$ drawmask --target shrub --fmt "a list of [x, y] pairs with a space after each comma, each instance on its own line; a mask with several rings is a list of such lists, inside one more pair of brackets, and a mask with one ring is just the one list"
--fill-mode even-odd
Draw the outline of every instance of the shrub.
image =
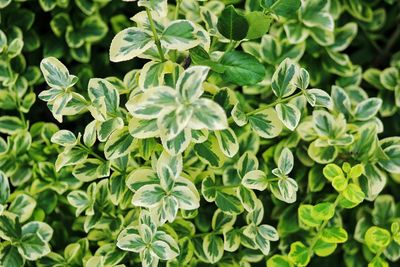
[[400, 103], [400, 42], [399, 3], [395, 1], [323, 0], [303, 1], [297, 0], [151, 1], [63, 0], [15, 1], [1, 1], [0, 62], [0, 266], [137, 266], [211, 266], [350, 266], [390, 266], [400, 259], [400, 220], [397, 185], [400, 181], [400, 144], [398, 120]]

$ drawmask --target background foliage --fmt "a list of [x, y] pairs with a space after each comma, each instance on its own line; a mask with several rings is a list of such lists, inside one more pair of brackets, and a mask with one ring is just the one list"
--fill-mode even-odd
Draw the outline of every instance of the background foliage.
[[0, 0], [0, 266], [157, 266], [318, 266], [396, 266], [400, 257], [400, 209], [399, 205], [400, 159], [399, 117], [400, 95], [400, 2], [393, 0], [318, 0], [302, 1], [298, 0], [148, 1], [72, 0]]

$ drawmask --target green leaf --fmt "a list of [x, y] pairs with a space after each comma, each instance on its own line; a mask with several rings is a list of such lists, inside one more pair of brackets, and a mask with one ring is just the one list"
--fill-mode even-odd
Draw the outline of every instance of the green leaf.
[[203, 161], [210, 165], [210, 166], [217, 167], [221, 166], [226, 158], [220, 149], [217, 141], [216, 138], [209, 138], [208, 140], [202, 143], [196, 144], [194, 146], [194, 150], [197, 156]]
[[10, 4], [11, 2], [11, 0], [1, 0], [0, 3], [0, 8], [4, 8]]
[[324, 107], [330, 109], [334, 108], [333, 107], [333, 103], [329, 94], [324, 91], [320, 89], [308, 89], [310, 90], [306, 90], [305, 97], [306, 95], [307, 100], [311, 106], [316, 107]]
[[374, 117], [380, 109], [382, 104], [382, 99], [378, 98], [369, 98], [357, 104], [354, 114], [354, 118], [357, 120], [364, 121], [368, 120]]
[[296, 241], [290, 245], [290, 250], [288, 256], [290, 261], [297, 265], [298, 266], [305, 266], [309, 263], [310, 259], [310, 257], [308, 249], [302, 242], [298, 241]]
[[267, 260], [267, 267], [293, 267], [293, 265], [289, 260], [287, 256], [277, 255], [273, 255], [272, 257]]
[[163, 241], [156, 241], [152, 243], [151, 248], [154, 254], [158, 257], [163, 260], [169, 260], [174, 258], [179, 255], [179, 250], [177, 251], [172, 250], [169, 244]]
[[159, 131], [156, 119], [148, 120], [144, 120], [133, 117], [132, 118], [129, 122], [129, 131], [132, 136], [139, 139], [143, 139], [147, 138], [156, 137], [159, 135]]
[[294, 164], [294, 158], [292, 152], [286, 146], [282, 151], [279, 157], [278, 162], [278, 167], [282, 174], [287, 175], [292, 171]]
[[261, 137], [266, 138], [274, 138], [280, 134], [282, 130], [283, 126], [277, 115], [276, 111], [272, 108], [267, 109], [263, 110], [249, 116], [248, 115], [248, 119], [251, 125], [253, 130]]
[[[160, 133], [166, 140], [170, 140], [174, 138], [180, 134], [187, 126], [189, 122], [194, 116], [193, 109], [187, 107], [183, 105], [179, 105], [173, 109], [165, 109], [165, 111], [161, 112], [159, 117], [157, 121], [158, 128], [160, 129]], [[207, 123], [209, 120], [213, 119], [201, 117], [203, 122]], [[207, 100], [211, 102], [213, 101]]]
[[53, 88], [58, 89], [66, 89], [73, 86], [77, 81], [77, 77], [73, 75], [70, 75], [68, 69], [57, 59], [53, 57], [49, 57], [42, 60], [40, 64], [40, 68], [45, 79], [48, 85]]
[[35, 199], [32, 197], [26, 194], [20, 194], [12, 201], [8, 210], [13, 213], [19, 216], [19, 220], [20, 222], [24, 222], [28, 220], [32, 215], [35, 208], [37, 204]]
[[277, 0], [273, 1], [265, 0], [261, 0], [261, 5], [265, 8], [270, 10], [276, 14], [277, 15], [285, 17], [289, 17], [296, 13], [296, 11], [300, 8], [301, 4], [301, 0]]
[[133, 141], [133, 137], [130, 134], [126, 126], [124, 128], [114, 131], [109, 138], [105, 144], [104, 150], [105, 156], [108, 160], [116, 159], [121, 157], [129, 153], [130, 152], [130, 148], [134, 145]]
[[252, 152], [248, 151], [241, 156], [237, 164], [237, 172], [242, 179], [248, 172], [253, 171], [258, 169], [259, 163], [257, 158]]
[[233, 83], [241, 86], [248, 85], [252, 85], [256, 84], [264, 79], [265, 73], [265, 67], [253, 56], [244, 52], [238, 51], [225, 52], [220, 61], [220, 63], [224, 66], [225, 72], [221, 75], [224, 81]]
[[[0, 52], [2, 52], [6, 46], [7, 44], [7, 38], [4, 32], [0, 30]], [[0, 6], [1, 8], [1, 4], [0, 2]]]
[[300, 225], [302, 224], [309, 227], [318, 227], [322, 222], [322, 220], [314, 216], [313, 212], [315, 212], [314, 210], [314, 206], [306, 204], [301, 204], [299, 208], [298, 209], [298, 213]]
[[388, 68], [384, 69], [380, 75], [380, 82], [386, 89], [391, 90], [393, 91], [397, 85], [398, 83], [399, 71], [395, 68], [393, 67]]
[[77, 140], [77, 139], [73, 133], [71, 131], [67, 130], [60, 130], [53, 135], [51, 139], [51, 142], [62, 146], [73, 146], [76, 144]]
[[[185, 186], [175, 186], [171, 193], [171, 194], [177, 198], [179, 204], [179, 208], [186, 210], [193, 210], [199, 208], [200, 204], [200, 198], [198, 193], [195, 187], [192, 183], [187, 181]], [[187, 184], [191, 184], [188, 187]]]
[[161, 44], [168, 49], [175, 49], [179, 51], [184, 51], [194, 47], [198, 45], [199, 41], [194, 34], [195, 30], [195, 27], [193, 23], [187, 20], [175, 20], [168, 25], [163, 32], [161, 36]]
[[388, 262], [383, 259], [380, 257], [374, 257], [370, 263], [369, 262], [368, 267], [389, 267], [389, 266]]
[[232, 230], [225, 232], [224, 233], [224, 250], [227, 251], [232, 252], [236, 251], [239, 248], [240, 244], [241, 237], [239, 232], [233, 229], [234, 230]]
[[322, 220], [327, 220], [331, 219], [334, 215], [335, 213], [335, 209], [333, 204], [329, 202], [324, 202], [316, 205], [312, 208], [311, 213], [312, 217], [316, 219], [317, 220], [324, 221]]
[[277, 104], [275, 107], [277, 114], [278, 117], [287, 128], [292, 131], [296, 128], [300, 121], [301, 116], [301, 112], [300, 111], [295, 105], [291, 104]]
[[271, 21], [272, 19], [267, 15], [260, 11], [254, 11], [246, 14], [245, 17], [249, 25], [249, 28], [246, 37], [246, 39], [257, 39], [262, 37], [269, 30]]
[[25, 126], [21, 119], [17, 118], [19, 117], [9, 116], [1, 116], [0, 119], [0, 133], [11, 135], [15, 133], [19, 130], [21, 130], [25, 128]]
[[[8, 179], [4, 172], [0, 171], [0, 204], [4, 205], [5, 204], [6, 204], [10, 195], [10, 187]], [[1, 215], [1, 211], [0, 213]]]
[[379, 165], [387, 171], [393, 173], [400, 173], [400, 145], [395, 145], [389, 146], [383, 149], [384, 152], [387, 157], [386, 159], [381, 159], [378, 161]]
[[345, 190], [347, 188], [348, 184], [348, 180], [342, 176], [336, 176], [332, 181], [332, 185], [335, 189], [336, 191], [341, 192]]
[[154, 45], [154, 42], [151, 34], [144, 30], [134, 27], [130, 27], [118, 33], [114, 38], [111, 43], [110, 50], [110, 61], [117, 62], [126, 61], [141, 55], [143, 53], [148, 49]]
[[44, 241], [42, 239], [38, 234], [30, 233], [25, 235], [21, 238], [21, 244], [18, 248], [19, 253], [26, 259], [32, 261], [34, 261], [47, 254], [50, 253], [50, 249], [47, 243]]
[[41, 239], [45, 242], [49, 242], [51, 239], [53, 235], [53, 230], [48, 224], [41, 222], [35, 221], [31, 221], [23, 226], [22, 229], [22, 235], [31, 234], [38, 234]]
[[226, 115], [224, 109], [212, 100], [204, 98], [201, 98], [196, 101], [193, 106], [193, 114], [190, 119], [189, 124], [190, 128], [197, 130], [205, 129], [214, 130], [224, 130], [228, 128], [228, 124]]
[[234, 224], [236, 220], [236, 216], [234, 215], [229, 215], [225, 213], [218, 209], [215, 212], [212, 219], [212, 226], [213, 230], [230, 230]]
[[98, 159], [88, 159], [83, 162], [75, 166], [72, 174], [79, 180], [83, 182], [89, 182], [95, 180], [99, 178], [108, 177], [110, 174], [110, 162], [108, 161], [101, 161]]
[[187, 149], [190, 144], [191, 140], [191, 131], [189, 128], [185, 128], [182, 132], [172, 139], [166, 141], [164, 136], [161, 136], [164, 149], [169, 153], [173, 155], [175, 155], [183, 153], [185, 149]]
[[115, 116], [117, 113], [119, 106], [120, 101], [119, 98], [119, 94], [116, 88], [108, 81], [104, 79], [93, 78], [89, 80], [88, 89], [89, 98], [93, 101], [94, 101], [99, 98], [104, 97], [104, 101], [106, 106], [107, 113], [111, 114]]
[[355, 205], [359, 204], [360, 203], [364, 200], [365, 196], [365, 195], [359, 186], [353, 183], [352, 183], [347, 186], [347, 188], [342, 192], [342, 196], [347, 200], [351, 202]]
[[334, 21], [332, 15], [327, 11], [326, 10], [328, 9], [324, 7], [327, 6], [327, 1], [316, 1], [312, 2], [306, 2], [304, 6], [303, 8], [302, 6], [302, 19], [304, 24], [309, 27], [315, 27], [328, 31], [333, 31], [334, 27]]
[[391, 236], [389, 231], [383, 228], [378, 227], [376, 226], [372, 226], [366, 231], [365, 236], [365, 242], [368, 247], [372, 252], [376, 253], [382, 249], [383, 249], [388, 246], [391, 240]]
[[[149, 1], [143, 0], [139, 0], [138, 2], [138, 6], [143, 6], [148, 8], [153, 12], [155, 12], [158, 16], [163, 17], [167, 16], [168, 9], [167, 0], [155, 0]], [[128, 1], [130, 0], [125, 0]]]
[[215, 187], [216, 186], [215, 182], [215, 178], [214, 178], [211, 176], [207, 176], [204, 180], [203, 178], [201, 189], [201, 193], [205, 200], [209, 202], [211, 202], [215, 200], [217, 191]]
[[148, 207], [153, 207], [157, 206], [162, 199], [166, 196], [166, 193], [162, 187], [158, 185], [145, 185], [141, 187], [135, 192], [135, 193], [132, 199], [132, 203], [136, 206], [145, 207], [150, 208]]
[[286, 202], [287, 203], [292, 203], [296, 201], [296, 193], [298, 190], [298, 186], [295, 180], [291, 178], [283, 178], [278, 181], [277, 188], [275, 185], [271, 187], [271, 191], [274, 195], [276, 197], [282, 201]]
[[215, 202], [218, 207], [219, 208], [224, 212], [230, 214], [238, 214], [242, 212], [243, 212], [243, 207], [241, 204], [240, 200], [236, 197], [232, 195], [223, 192], [217, 191], [216, 194]]
[[335, 120], [333, 116], [329, 113], [325, 111], [321, 110], [318, 110], [313, 112], [313, 116], [314, 128], [317, 133], [321, 136], [334, 137], [335, 135], [334, 124], [335, 126]]
[[66, 166], [70, 166], [73, 165], [78, 164], [86, 160], [88, 153], [87, 151], [78, 147], [67, 147], [62, 153], [58, 155], [55, 165], [57, 171]]
[[347, 241], [348, 237], [348, 235], [345, 229], [340, 227], [330, 227], [326, 228], [322, 231], [321, 240], [327, 243], [343, 243]]
[[4, 213], [0, 215], [0, 237], [5, 240], [10, 241], [14, 240], [18, 240], [20, 239], [22, 234], [21, 232], [21, 228], [18, 217], [14, 215], [11, 213]]
[[219, 17], [217, 25], [218, 31], [225, 37], [231, 40], [239, 41], [245, 38], [248, 32], [249, 28], [249, 24], [245, 17], [237, 13], [233, 5], [229, 5], [222, 11]]
[[[11, 245], [3, 246], [0, 250], [0, 261], [4, 266], [11, 267], [19, 267], [24, 265], [24, 260], [18, 251], [17, 248]], [[1, 1], [0, 3], [0, 8], [1, 6]]]
[[268, 184], [269, 183], [266, 174], [262, 171], [258, 170], [254, 170], [246, 173], [242, 180], [242, 184], [247, 188], [256, 190], [263, 191], [267, 188]]
[[204, 237], [203, 244], [202, 246], [206, 257], [207, 257], [208, 261], [213, 264], [217, 262], [222, 258], [224, 250], [224, 243], [222, 239], [217, 235], [211, 234], [209, 234]]
[[229, 129], [219, 131], [215, 131], [215, 134], [218, 141], [219, 146], [221, 150], [227, 157], [231, 158], [236, 155], [239, 149], [239, 144], [236, 136], [234, 131], [230, 128], [227, 128]]
[[323, 175], [330, 181], [331, 181], [336, 177], [343, 177], [344, 179], [344, 174], [342, 170], [338, 165], [334, 164], [327, 164], [323, 169]]
[[335, 243], [329, 243], [325, 242], [320, 239], [316, 242], [316, 243], [313, 248], [314, 253], [318, 256], [321, 257], [326, 257], [330, 255], [334, 252], [337, 247], [337, 244]]
[[274, 93], [278, 98], [282, 98], [290, 95], [294, 92], [296, 88], [295, 83], [297, 75], [297, 68], [295, 64], [287, 57], [284, 61], [282, 61], [274, 73], [272, 79], [271, 83], [271, 87]]
[[206, 80], [209, 71], [209, 67], [199, 66], [194, 66], [187, 69], [180, 75], [176, 86], [179, 93], [185, 101], [192, 101], [198, 99], [203, 93], [202, 83]]
[[101, 16], [92, 16], [85, 18], [82, 23], [81, 27], [79, 30], [80, 32], [83, 36], [86, 42], [91, 43], [99, 41], [104, 38], [107, 33], [108, 29], [107, 25], [101, 18]]
[[239, 186], [237, 189], [237, 196], [241, 202], [243, 206], [246, 211], [250, 212], [256, 208], [256, 205], [257, 197], [254, 192], [250, 189], [247, 189], [247, 188], [243, 186]]
[[126, 105], [129, 112], [134, 116], [140, 119], [155, 119], [159, 117], [164, 108], [177, 107], [176, 98], [177, 92], [173, 88], [166, 86], [159, 86], [153, 88], [147, 89], [144, 94], [137, 95], [130, 98]]
[[395, 217], [396, 208], [394, 198], [390, 195], [379, 195], [374, 202], [374, 208], [372, 211], [372, 219], [374, 224], [377, 225], [384, 225], [394, 217]]
[[79, 190], [75, 190], [75, 191], [70, 192], [67, 197], [68, 202], [74, 207], [76, 208], [75, 216], [78, 217], [88, 206], [89, 208], [90, 200], [87, 194], [83, 191]]

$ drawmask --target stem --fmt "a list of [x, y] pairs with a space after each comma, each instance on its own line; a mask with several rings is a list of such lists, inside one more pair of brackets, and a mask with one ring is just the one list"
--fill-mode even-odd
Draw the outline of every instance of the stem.
[[[269, 104], [258, 108], [252, 111], [246, 113], [246, 116], [249, 116], [267, 109], [280, 103], [284, 103], [289, 101], [292, 99], [302, 95], [303, 93], [303, 91], [301, 91], [293, 95], [283, 99], [278, 98], [278, 99], [273, 102]], [[228, 123], [232, 123], [233, 122], [233, 118], [232, 117], [228, 119]]]
[[158, 36], [158, 34], [155, 27], [154, 21], [153, 19], [150, 11], [149, 8], [146, 7], [146, 13], [149, 20], [150, 25], [153, 35], [154, 40], [157, 47], [160, 58], [162, 62], [165, 62], [164, 54], [162, 49], [160, 40]]
[[231, 51], [235, 46], [237, 42], [232, 40], [230, 40], [230, 43], [229, 43], [225, 52], [225, 53]]
[[365, 28], [361, 26], [362, 27], [360, 27], [363, 33], [366, 38], [379, 53], [380, 55], [384, 54], [383, 50], [380, 47], [376, 42], [376, 41], [371, 38], [370, 37], [368, 33]]
[[[18, 94], [17, 90], [12, 90], [12, 86], [9, 86], [9, 90], [12, 91], [14, 91], [16, 99], [16, 103], [19, 115], [22, 121], [24, 126], [26, 127], [27, 126], [25, 117], [21, 110], [21, 105], [20, 98]], [[10, 63], [8, 61], [7, 67], [10, 74], [10, 79], [13, 80], [14, 80], [14, 75], [12, 70], [11, 67]], [[15, 87], [15, 82], [14, 85]]]
[[[106, 162], [106, 160], [95, 152], [90, 148], [80, 143], [78, 143], [78, 146], [82, 148], [84, 150], [89, 154], [96, 158], [97, 159], [103, 162]], [[110, 163], [110, 168], [114, 171], [116, 171], [122, 174], [124, 171], [115, 166], [111, 164]]]
[[[318, 229], [316, 236], [313, 238], [310, 244], [309, 249], [309, 255], [311, 255], [313, 248], [319, 239], [322, 232], [330, 220], [329, 218], [328, 220], [324, 220]], [[333, 205], [334, 207], [335, 210], [338, 204], [341, 199], [341, 195], [339, 194], [336, 199]]]
[[400, 25], [398, 25], [395, 31], [390, 38], [387, 44], [384, 49], [383, 53], [386, 55], [388, 55], [390, 51], [395, 44], [397, 40], [400, 36]]
[[174, 20], [177, 20], [179, 16], [179, 11], [182, 0], [177, 0], [176, 2], [176, 6], [174, 16]]

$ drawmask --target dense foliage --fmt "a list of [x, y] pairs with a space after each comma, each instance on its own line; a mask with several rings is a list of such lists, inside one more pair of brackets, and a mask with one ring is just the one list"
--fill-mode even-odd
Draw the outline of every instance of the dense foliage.
[[393, 0], [203, 0], [125, 0], [0, 0], [0, 267], [37, 266], [41, 267], [176, 266], [278, 267], [305, 266], [397, 266], [400, 256], [400, 129], [400, 2]]

